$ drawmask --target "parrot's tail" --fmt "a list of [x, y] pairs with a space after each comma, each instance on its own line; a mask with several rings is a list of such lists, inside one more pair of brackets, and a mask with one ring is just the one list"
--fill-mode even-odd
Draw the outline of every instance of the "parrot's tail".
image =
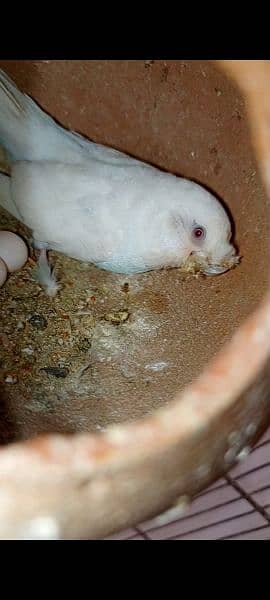
[[[89, 161], [89, 157], [110, 165], [129, 166], [141, 166], [141, 162], [111, 148], [92, 142], [74, 131], [69, 131], [64, 128], [45, 112], [28, 96], [20, 91], [4, 71], [0, 69], [0, 143], [8, 153], [11, 161], [54, 161], [73, 164], [81, 164], [84, 160]], [[143, 166], [150, 168], [150, 164]]]
[[80, 135], [66, 130], [59, 125], [48, 115], [28, 96], [20, 91], [4, 71], [0, 70], [0, 143], [8, 152], [12, 160], [19, 160], [40, 161], [40, 160], [69, 162], [73, 163], [80, 162], [88, 144]]
[[9, 176], [0, 172], [0, 206], [6, 210], [19, 220], [22, 221], [22, 218], [19, 213], [16, 207], [16, 206], [12, 200], [10, 188], [10, 181], [11, 181]]

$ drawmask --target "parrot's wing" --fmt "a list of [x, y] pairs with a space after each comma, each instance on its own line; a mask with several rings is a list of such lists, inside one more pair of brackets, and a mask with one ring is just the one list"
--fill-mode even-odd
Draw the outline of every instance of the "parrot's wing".
[[4, 71], [0, 70], [0, 143], [8, 152], [12, 160], [45, 161], [59, 161], [75, 164], [79, 164], [92, 158], [99, 161], [103, 161], [109, 164], [136, 164], [138, 161], [116, 150], [94, 143], [77, 133], [65, 129], [36, 104], [29, 96], [21, 92]]

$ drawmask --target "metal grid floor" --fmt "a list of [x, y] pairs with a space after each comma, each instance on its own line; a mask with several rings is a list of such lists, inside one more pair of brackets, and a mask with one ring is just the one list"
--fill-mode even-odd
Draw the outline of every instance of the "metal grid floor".
[[135, 527], [106, 538], [110, 540], [238, 540], [270, 540], [270, 427], [248, 457], [239, 463], [231, 470], [229, 475], [219, 480], [195, 498], [190, 507], [181, 518], [176, 518], [175, 514], [168, 513], [168, 519], [160, 525], [159, 516]]

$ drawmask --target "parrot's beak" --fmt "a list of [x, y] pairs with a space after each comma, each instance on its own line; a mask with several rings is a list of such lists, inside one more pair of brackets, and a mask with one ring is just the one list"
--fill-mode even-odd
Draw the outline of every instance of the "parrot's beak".
[[203, 274], [207, 276], [212, 276], [219, 275], [227, 271], [232, 267], [224, 267], [216, 265], [208, 265], [207, 268], [202, 271]]
[[240, 258], [239, 256], [231, 255], [223, 260], [221, 264], [208, 264], [204, 269], [203, 267], [202, 273], [207, 276], [213, 276], [222, 274], [235, 267], [240, 262]]
[[197, 252], [192, 252], [181, 266], [181, 271], [186, 274], [191, 274], [195, 275], [200, 273], [207, 276], [216, 276], [226, 272], [231, 269], [235, 267], [240, 261], [240, 256], [235, 255], [234, 250], [231, 253], [227, 255], [219, 262], [210, 262], [209, 258]]

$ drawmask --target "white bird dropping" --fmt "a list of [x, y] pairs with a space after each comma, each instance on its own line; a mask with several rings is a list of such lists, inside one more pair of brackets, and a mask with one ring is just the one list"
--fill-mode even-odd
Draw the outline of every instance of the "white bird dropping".
[[6, 265], [8, 271], [13, 272], [23, 267], [28, 257], [28, 250], [26, 245], [22, 238], [12, 232], [3, 230], [0, 233], [0, 256]]
[[7, 276], [7, 268], [4, 261], [0, 258], [0, 288], [5, 283]]

